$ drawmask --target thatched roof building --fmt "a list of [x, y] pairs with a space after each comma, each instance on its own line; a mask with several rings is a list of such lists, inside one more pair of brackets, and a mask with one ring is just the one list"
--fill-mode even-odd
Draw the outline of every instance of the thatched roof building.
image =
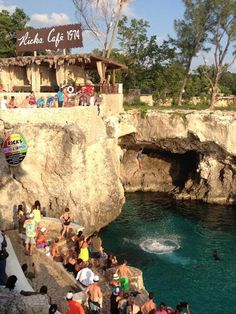
[[109, 59], [91, 54], [75, 54], [73, 55], [56, 55], [34, 56], [20, 56], [13, 58], [4, 58], [0, 59], [0, 80], [5, 90], [10, 92], [13, 91], [22, 91], [28, 89], [38, 92], [56, 85], [60, 85], [65, 81], [71, 80], [79, 84], [86, 84], [88, 70], [96, 70], [102, 82], [105, 78], [105, 69], [108, 71], [112, 71], [113, 75], [113, 83], [115, 83], [115, 71], [125, 69], [126, 66]]
[[108, 70], [121, 69], [125, 69], [126, 66], [118, 63], [110, 59], [102, 57], [97, 56], [93, 54], [76, 54], [72, 55], [56, 55], [34, 56], [20, 56], [8, 58], [0, 58], [0, 66], [18, 66], [22, 67], [33, 64], [40, 65], [44, 63], [48, 64], [50, 68], [54, 66], [58, 66], [66, 64], [69, 65], [76, 65], [81, 66], [83, 65], [85, 69], [96, 69], [97, 62], [101, 62], [106, 65]]

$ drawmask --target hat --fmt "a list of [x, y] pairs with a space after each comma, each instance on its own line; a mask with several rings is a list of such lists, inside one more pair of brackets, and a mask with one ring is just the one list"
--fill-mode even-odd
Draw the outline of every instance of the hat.
[[114, 273], [116, 274], [113, 274], [113, 278], [114, 280], [118, 280], [119, 278], [118, 274]]
[[29, 216], [29, 218], [34, 218], [34, 214], [32, 213], [30, 213]]
[[99, 280], [99, 276], [95, 275], [93, 280], [94, 282], [98, 282]]
[[46, 230], [46, 228], [44, 227], [43, 228], [42, 226], [41, 231], [43, 234]]
[[72, 299], [73, 297], [73, 293], [72, 292], [68, 292], [66, 295], [66, 299]]

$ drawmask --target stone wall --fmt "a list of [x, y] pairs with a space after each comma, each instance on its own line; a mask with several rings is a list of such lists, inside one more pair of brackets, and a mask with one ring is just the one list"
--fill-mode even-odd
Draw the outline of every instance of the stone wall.
[[18, 167], [9, 167], [2, 152], [0, 156], [0, 169], [1, 173], [0, 184], [0, 211], [2, 218], [8, 226], [12, 223], [17, 205], [24, 200], [29, 208], [36, 199], [40, 200], [50, 216], [59, 217], [66, 206], [70, 207], [74, 219], [79, 221], [89, 232], [106, 225], [119, 214], [124, 201], [124, 192], [119, 177], [120, 172], [119, 167], [119, 150], [116, 139], [107, 136], [105, 125], [102, 120], [97, 114], [97, 109], [93, 107], [74, 107], [76, 108], [40, 109], [34, 110], [24, 109], [6, 110], [0, 112], [0, 133], [3, 140], [8, 133], [19, 132], [25, 136], [29, 147], [27, 155], [24, 161]]
[[101, 114], [104, 115], [109, 116], [120, 113], [124, 112], [123, 103], [123, 94], [102, 94], [101, 97], [102, 97]]

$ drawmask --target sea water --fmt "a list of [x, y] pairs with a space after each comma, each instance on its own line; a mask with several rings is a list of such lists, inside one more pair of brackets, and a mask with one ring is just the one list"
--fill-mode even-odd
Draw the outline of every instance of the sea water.
[[[146, 289], [154, 292], [156, 304], [163, 302], [173, 307], [179, 302], [189, 302], [192, 314], [207, 313], [221, 314], [226, 313], [236, 313], [236, 208], [232, 207], [212, 205], [201, 203], [192, 203], [174, 202], [168, 197], [154, 193], [135, 193], [126, 195], [126, 202], [120, 216], [101, 232], [105, 251], [114, 253], [120, 262], [126, 258], [129, 264], [142, 270]], [[211, 254], [217, 249], [220, 260], [216, 261]]]

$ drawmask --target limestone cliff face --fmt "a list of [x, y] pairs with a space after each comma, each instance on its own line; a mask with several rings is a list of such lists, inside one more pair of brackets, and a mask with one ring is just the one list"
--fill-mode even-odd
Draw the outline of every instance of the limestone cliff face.
[[2, 140], [7, 134], [21, 132], [26, 139], [29, 147], [27, 155], [23, 162], [18, 167], [9, 167], [2, 152], [0, 156], [0, 205], [1, 221], [9, 225], [13, 220], [16, 205], [24, 201], [29, 208], [38, 198], [49, 216], [59, 217], [63, 211], [65, 207], [70, 207], [74, 220], [85, 226], [88, 232], [98, 229], [112, 221], [120, 213], [124, 200], [124, 192], [119, 177], [120, 172], [119, 165], [119, 149], [116, 139], [107, 135], [104, 122], [97, 115], [96, 108], [68, 108], [66, 109], [39, 109], [35, 110], [19, 109], [1, 112], [0, 121], [0, 133]]
[[[113, 133], [119, 137], [123, 153], [121, 169], [122, 180], [126, 191], [156, 191], [172, 193], [177, 198], [202, 200], [213, 203], [227, 204], [236, 203], [236, 114], [231, 112], [187, 111], [149, 111], [144, 118], [136, 111], [121, 115], [117, 121], [109, 121], [110, 131], [113, 122]], [[135, 157], [137, 150], [140, 146], [144, 148], [142, 161], [143, 169], [139, 171]]]

